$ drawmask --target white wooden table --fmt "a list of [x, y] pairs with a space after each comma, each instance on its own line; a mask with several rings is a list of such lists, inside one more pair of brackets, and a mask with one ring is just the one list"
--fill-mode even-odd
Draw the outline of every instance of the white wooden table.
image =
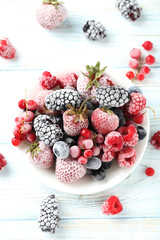
[[[135, 83], [142, 88], [150, 106], [158, 113], [156, 119], [150, 112], [151, 137], [155, 131], [160, 130], [160, 60], [160, 0], [139, 0], [143, 8], [143, 15], [139, 21], [132, 23], [124, 19], [114, 5], [114, 0], [101, 1], [83, 0], [79, 1], [71, 0], [65, 0], [65, 4], [68, 10], [68, 18], [60, 27], [51, 32], [41, 28], [35, 20], [35, 10], [40, 1], [24, 0], [0, 0], [0, 36], [8, 36], [17, 49], [17, 59], [6, 61], [0, 57], [0, 104], [1, 108], [0, 127], [0, 150], [5, 156], [8, 162], [7, 168], [0, 173], [0, 240], [37, 240], [60, 239], [95, 239], [99, 240], [108, 239], [134, 239], [149, 240], [160, 239], [160, 152], [152, 147], [150, 143], [141, 162], [131, 176], [114, 188], [97, 195], [80, 196], [65, 194], [49, 188], [37, 181], [29, 172], [25, 171], [23, 159], [19, 159], [17, 153], [10, 143], [12, 135], [11, 130], [12, 121], [11, 117], [14, 113], [14, 108], [17, 100], [24, 97], [25, 81], [35, 81], [44, 69], [53, 72], [56, 66], [70, 66], [79, 57], [83, 64], [94, 63], [98, 60], [105, 59], [107, 65], [120, 69], [125, 74], [128, 70], [129, 52], [131, 48], [140, 46], [146, 39], [154, 42], [154, 54], [156, 58], [156, 63], [152, 68], [151, 74], [141, 83]], [[46, 196], [54, 193], [60, 200], [61, 223], [59, 231], [53, 236], [49, 233], [44, 233], [37, 227], [37, 219], [41, 200]], [[84, 24], [89, 19], [96, 19], [101, 21], [107, 28], [108, 37], [104, 41], [98, 42], [87, 41], [81, 30]], [[103, 215], [100, 208], [104, 200], [111, 195], [115, 195], [119, 197], [123, 205], [124, 211], [116, 216], [108, 217]], [[157, 173], [152, 177], [147, 177], [144, 172], [147, 166], [153, 167]]]

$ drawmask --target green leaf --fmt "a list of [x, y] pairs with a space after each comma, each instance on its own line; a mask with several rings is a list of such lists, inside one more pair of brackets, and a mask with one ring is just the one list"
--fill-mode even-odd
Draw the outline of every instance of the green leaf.
[[88, 65], [86, 65], [86, 69], [88, 73], [89, 72], [91, 71], [91, 67]]
[[105, 66], [100, 72], [103, 74], [104, 71], [106, 70], [107, 66]]
[[100, 85], [98, 81], [96, 80], [94, 80], [94, 85], [98, 88]]
[[88, 83], [86, 89], [87, 90], [91, 88], [93, 84], [93, 82], [91, 81], [89, 82]]
[[91, 79], [91, 76], [83, 73], [84, 72], [81, 72], [83, 75], [90, 79]]
[[98, 70], [96, 71], [100, 71], [100, 62], [98, 61], [96, 65], [95, 64], [95, 68]]
[[51, 0], [43, 0], [43, 3], [46, 4], [50, 4], [51, 2]]

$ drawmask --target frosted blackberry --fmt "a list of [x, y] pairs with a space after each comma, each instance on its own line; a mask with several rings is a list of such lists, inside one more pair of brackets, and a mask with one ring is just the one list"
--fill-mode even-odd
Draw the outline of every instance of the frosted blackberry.
[[129, 94], [127, 90], [122, 87], [116, 86], [109, 86], [107, 87], [100, 87], [96, 89], [96, 98], [100, 105], [104, 107], [120, 107], [127, 103], [129, 100]]
[[116, 4], [116, 6], [121, 12], [124, 17], [132, 21], [134, 21], [138, 19], [141, 15], [142, 9], [138, 4], [136, 0], [116, 0], [115, 6]]
[[54, 119], [52, 123], [52, 120], [50, 119], [54, 118], [49, 116], [43, 115], [39, 115], [39, 116], [35, 118], [34, 123], [34, 127], [36, 136], [48, 146], [53, 146], [55, 142], [56, 142], [63, 138], [63, 133], [60, 127], [56, 124], [54, 124]]
[[58, 111], [60, 110], [64, 110], [69, 107], [66, 105], [69, 104], [73, 107], [76, 108], [80, 107], [81, 101], [82, 101], [80, 96], [78, 92], [70, 89], [62, 89], [54, 91], [51, 94], [47, 95], [46, 100], [45, 98], [45, 103], [46, 107], [50, 110]]
[[91, 21], [87, 21], [83, 28], [83, 30], [85, 34], [85, 36], [92, 40], [97, 40], [102, 39], [106, 37], [106, 30], [105, 28], [101, 23], [94, 20], [89, 20]]
[[38, 221], [39, 227], [40, 227], [42, 231], [48, 231], [52, 233], [55, 233], [56, 229], [59, 227], [58, 223], [60, 219], [59, 214], [58, 206], [58, 202], [55, 197], [54, 195], [51, 195], [42, 200], [42, 202], [40, 208], [40, 215]]

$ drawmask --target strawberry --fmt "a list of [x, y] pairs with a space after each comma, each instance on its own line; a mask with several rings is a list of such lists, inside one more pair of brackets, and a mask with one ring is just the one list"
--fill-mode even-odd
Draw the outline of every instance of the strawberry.
[[78, 109], [73, 107], [72, 106], [68, 104], [69, 109], [64, 112], [63, 117], [64, 130], [68, 135], [72, 136], [76, 136], [80, 134], [82, 129], [84, 128], [88, 128], [89, 123], [87, 113], [87, 105], [85, 104], [88, 99], [86, 99], [81, 105]]
[[4, 38], [0, 40], [0, 56], [1, 56], [6, 59], [11, 59], [15, 57], [16, 50], [11, 43], [8, 38]]
[[60, 78], [59, 79], [59, 83], [61, 88], [63, 88], [67, 86], [74, 87], [75, 89], [77, 85], [77, 81], [78, 77], [75, 73], [70, 73], [68, 74], [67, 74], [64, 76]]
[[62, 23], [65, 19], [67, 15], [67, 13], [66, 9], [62, 4], [62, 2], [60, 2], [57, 0], [43, 0], [43, 4], [37, 9], [36, 13], [36, 17], [39, 24], [43, 27], [47, 29], [53, 29]]
[[[106, 67], [104, 67], [101, 71], [100, 68], [100, 62], [96, 62], [98, 63], [94, 66], [91, 66], [87, 65], [86, 68], [87, 72], [86, 74], [82, 73], [77, 80], [77, 88], [78, 92], [82, 95], [83, 98], [88, 98], [94, 96], [95, 96], [96, 90], [99, 86], [103, 86], [105, 87], [114, 85], [105, 71]], [[94, 99], [89, 100], [94, 103], [97, 103], [97, 101], [98, 100]]]
[[94, 110], [91, 116], [91, 121], [93, 126], [97, 133], [99, 133], [103, 135], [107, 135], [106, 134], [117, 129], [119, 125], [119, 118], [110, 110], [106, 108], [98, 108]]
[[70, 156], [69, 157], [64, 160], [64, 159], [57, 158], [56, 165], [56, 176], [58, 180], [64, 183], [69, 183], [77, 181], [83, 177], [86, 173], [86, 167], [78, 162], [78, 161], [74, 159]]
[[33, 143], [27, 151], [28, 155], [29, 153], [29, 158], [32, 164], [33, 163], [36, 167], [43, 168], [50, 168], [53, 164], [54, 160], [54, 156], [53, 152], [51, 148], [44, 144], [45, 143], [41, 141], [39, 142]]

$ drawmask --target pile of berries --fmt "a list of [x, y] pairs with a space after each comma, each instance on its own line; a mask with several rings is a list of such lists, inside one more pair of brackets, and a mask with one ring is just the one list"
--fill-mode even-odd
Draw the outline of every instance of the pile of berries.
[[58, 78], [45, 71], [39, 79], [39, 83], [42, 89], [32, 101], [21, 100], [18, 104], [20, 108], [24, 110], [23, 116], [15, 118], [16, 126], [14, 130], [14, 137], [12, 140], [13, 145], [18, 146], [22, 141], [26, 140], [31, 143], [28, 152], [29, 158], [34, 165], [41, 168], [50, 168], [55, 162], [55, 173], [58, 180], [67, 183], [74, 182], [80, 179], [86, 174], [91, 175], [94, 180], [101, 181], [106, 177], [107, 171], [111, 166], [113, 159], [115, 159], [120, 167], [127, 168], [133, 165], [136, 159], [136, 151], [134, 148], [139, 141], [144, 139], [146, 135], [146, 130], [138, 124], [143, 123], [144, 117], [143, 111], [146, 106], [146, 100], [141, 91], [138, 87], [132, 86], [128, 90], [119, 86], [115, 86], [112, 80], [105, 71], [106, 67], [100, 69], [100, 65], [99, 61], [95, 66], [86, 65], [86, 72], [82, 73], [78, 76], [74, 73], [70, 73]]
[[[126, 75], [130, 80], [135, 81], [133, 80], [143, 81], [145, 77], [145, 75], [149, 74], [149, 73], [151, 69], [147, 66], [145, 65], [151, 65], [155, 63], [155, 57], [151, 55], [148, 55], [144, 58], [142, 55], [142, 50], [137, 48], [133, 48], [130, 52], [130, 57], [132, 58], [129, 63], [129, 67], [136, 70], [136, 72], [130, 71], [126, 73]], [[143, 48], [147, 51], [148, 51], [152, 50], [153, 46], [152, 42], [149, 41], [145, 41], [142, 45]]]

